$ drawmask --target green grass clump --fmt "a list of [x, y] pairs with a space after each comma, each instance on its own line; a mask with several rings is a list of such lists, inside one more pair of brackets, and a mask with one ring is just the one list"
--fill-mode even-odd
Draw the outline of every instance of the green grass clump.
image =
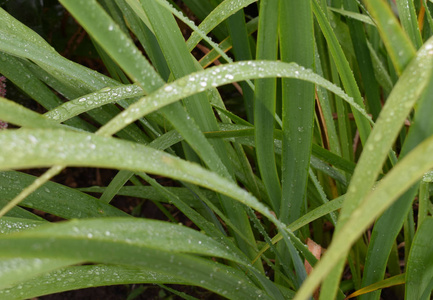
[[[92, 58], [107, 70], [99, 72], [62, 56], [50, 44], [60, 47], [61, 40], [47, 41], [11, 15], [16, 11], [10, 3], [0, 9], [0, 75], [0, 107], [0, 299], [22, 299], [90, 287], [126, 284], [154, 284], [188, 300], [202, 293], [197, 290], [189, 295], [164, 284], [200, 287], [227, 299], [343, 299], [347, 296], [379, 300], [383, 288], [382, 299], [430, 299], [433, 271], [431, 186], [433, 163], [433, 38], [433, 3], [426, 1], [342, 0], [184, 0], [59, 0], [62, 5], [91, 39], [84, 46], [92, 50]], [[55, 176], [72, 167], [89, 167], [116, 170], [107, 185], [71, 187], [55, 182]], [[117, 195], [150, 200], [161, 210], [166, 221], [157, 221], [140, 215], [142, 200], [132, 209], [121, 211]], [[6, 92], [12, 85], [40, 106], [37, 111], [25, 107]], [[15, 170], [49, 168], [39, 177]], [[66, 220], [59, 223], [53, 216]]]

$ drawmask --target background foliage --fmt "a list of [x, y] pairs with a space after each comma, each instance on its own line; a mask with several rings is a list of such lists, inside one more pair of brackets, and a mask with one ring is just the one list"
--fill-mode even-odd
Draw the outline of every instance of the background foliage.
[[[4, 75], [0, 92], [0, 146], [0, 294], [2, 299], [21, 299], [96, 286], [127, 284], [155, 284], [169, 293], [188, 299], [217, 296], [232, 299], [343, 299], [347, 296], [362, 299], [429, 299], [433, 285], [431, 234], [433, 223], [430, 196], [433, 162], [433, 98], [433, 39], [432, 1], [420, 0], [224, 0], [102, 0], [18, 1], [0, 1], [0, 74]], [[124, 296], [130, 300], [148, 289], [143, 285]], [[103, 173], [104, 181], [88, 179], [90, 170]]]

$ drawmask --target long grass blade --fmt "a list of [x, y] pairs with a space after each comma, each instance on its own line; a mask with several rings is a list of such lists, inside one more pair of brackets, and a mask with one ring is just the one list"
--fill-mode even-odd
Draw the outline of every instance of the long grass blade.
[[[261, 175], [271, 202], [272, 209], [279, 215], [281, 198], [281, 187], [277, 169], [273, 147], [274, 134], [274, 117], [276, 110], [276, 79], [260, 79], [255, 82], [254, 115], [256, 150], [257, 160]], [[257, 59], [270, 60], [276, 60], [278, 52], [278, 18], [275, 18], [279, 7], [279, 2], [275, 0], [265, 0], [260, 3], [260, 14], [257, 44]]]
[[[346, 253], [350, 246], [347, 240], [344, 241], [344, 246], [335, 242], [337, 237], [343, 234], [344, 228], [354, 228], [346, 225], [353, 216], [359, 205], [366, 206], [367, 196], [374, 184], [377, 176], [392, 144], [397, 135], [399, 130], [414, 104], [422, 94], [430, 80], [431, 69], [433, 65], [433, 40], [429, 40], [419, 51], [414, 59], [406, 69], [400, 78], [382, 111], [371, 135], [360, 158], [348, 190], [337, 228], [337, 233], [330, 247], [341, 247], [333, 253], [327, 255], [333, 256], [332, 261], [327, 267], [325, 259], [321, 260], [322, 268], [317, 267], [309, 277], [301, 289], [299, 293], [298, 299], [306, 299], [307, 295], [311, 293], [318, 284], [329, 271], [330, 265], [335, 266]], [[417, 177], [415, 175], [406, 182], [415, 182]], [[358, 215], [360, 219], [364, 218], [370, 214], [371, 217], [371, 212], [364, 215]], [[389, 203], [393, 200], [389, 196], [385, 196]], [[392, 172], [397, 172], [395, 167]], [[335, 269], [335, 272], [340, 272], [340, 270]], [[419, 76], [413, 77], [414, 73]], [[378, 207], [374, 205], [371, 207]]]

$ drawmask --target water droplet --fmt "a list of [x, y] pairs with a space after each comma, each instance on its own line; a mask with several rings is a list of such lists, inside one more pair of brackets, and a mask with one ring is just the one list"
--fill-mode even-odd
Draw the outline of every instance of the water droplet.
[[382, 138], [382, 137], [381, 133], [377, 133], [374, 137], [374, 139], [373, 140], [377, 142], [381, 140]]
[[107, 92], [111, 91], [111, 88], [109, 87], [105, 87], [101, 89], [100, 92]]

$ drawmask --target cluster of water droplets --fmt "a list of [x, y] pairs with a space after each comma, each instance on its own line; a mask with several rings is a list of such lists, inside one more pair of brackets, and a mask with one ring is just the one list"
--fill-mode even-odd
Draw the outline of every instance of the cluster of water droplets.
[[12, 220], [1, 218], [0, 221], [0, 232], [1, 234], [17, 232], [29, 229], [38, 226], [40, 222], [36, 223], [28, 222], [24, 222], [16, 220]]
[[64, 121], [82, 113], [102, 106], [106, 104], [115, 102], [124, 99], [141, 96], [143, 95], [142, 89], [136, 85], [122, 85], [124, 86], [112, 87], [106, 87], [98, 91], [67, 102], [56, 108], [46, 113], [45, 116], [60, 122]]

